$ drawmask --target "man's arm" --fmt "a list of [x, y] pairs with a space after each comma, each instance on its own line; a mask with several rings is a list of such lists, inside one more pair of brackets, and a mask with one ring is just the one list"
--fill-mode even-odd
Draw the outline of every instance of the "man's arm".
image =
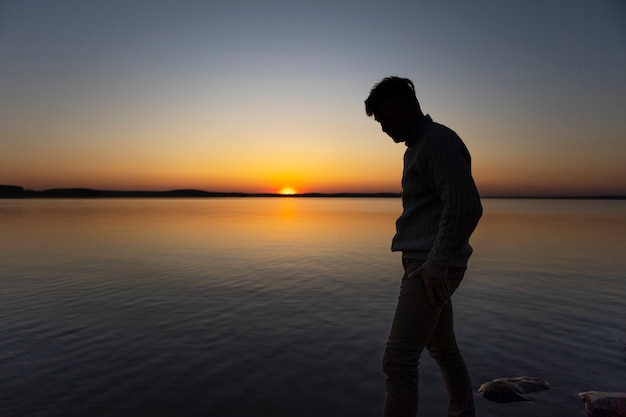
[[427, 276], [435, 278], [445, 278], [447, 274], [449, 263], [466, 245], [482, 214], [482, 207], [479, 194], [471, 174], [471, 163], [468, 151], [458, 136], [454, 132], [450, 131], [445, 134], [428, 141], [423, 151], [427, 152], [422, 173], [433, 187], [443, 206], [439, 220], [437, 233], [434, 243], [426, 261], [422, 268]]

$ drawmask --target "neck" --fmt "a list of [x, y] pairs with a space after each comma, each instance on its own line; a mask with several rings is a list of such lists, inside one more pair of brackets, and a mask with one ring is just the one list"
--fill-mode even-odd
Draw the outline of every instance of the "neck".
[[418, 111], [418, 112], [415, 113], [411, 119], [411, 128], [410, 132], [413, 132], [417, 126], [424, 117], [424, 114]]

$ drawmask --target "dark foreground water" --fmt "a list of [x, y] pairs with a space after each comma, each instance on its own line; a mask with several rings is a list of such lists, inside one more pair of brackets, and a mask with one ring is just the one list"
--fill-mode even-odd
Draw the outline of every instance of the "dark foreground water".
[[[221, 199], [0, 200], [0, 416], [221, 416], [356, 417], [379, 416], [385, 395], [381, 359], [402, 272], [399, 256], [388, 251], [400, 205], [399, 199], [355, 199], [241, 198]], [[485, 214], [472, 240], [475, 250], [466, 278], [454, 298], [457, 335], [475, 385], [497, 377], [528, 375], [548, 379], [554, 389], [532, 394], [530, 403], [495, 404], [475, 395], [479, 416], [586, 416], [577, 392], [589, 390], [626, 391], [626, 201], [484, 200]], [[425, 353], [422, 360], [420, 417], [444, 416], [447, 403], [436, 364]]]

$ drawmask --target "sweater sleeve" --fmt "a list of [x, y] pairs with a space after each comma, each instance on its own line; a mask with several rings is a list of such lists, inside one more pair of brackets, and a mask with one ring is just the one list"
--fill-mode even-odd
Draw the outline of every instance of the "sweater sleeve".
[[432, 187], [442, 204], [442, 208], [434, 243], [423, 266], [424, 271], [434, 277], [443, 278], [447, 275], [450, 262], [469, 242], [469, 238], [482, 214], [482, 208], [477, 188], [471, 174], [471, 159], [467, 149], [459, 137], [452, 131], [448, 131], [428, 141], [421, 153], [420, 173]]

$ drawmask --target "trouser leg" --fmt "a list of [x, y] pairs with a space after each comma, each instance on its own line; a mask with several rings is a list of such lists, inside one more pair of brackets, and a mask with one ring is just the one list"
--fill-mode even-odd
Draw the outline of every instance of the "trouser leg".
[[[383, 360], [383, 369], [387, 376], [386, 383], [387, 390], [384, 409], [384, 417], [415, 417], [418, 409], [418, 364], [422, 352], [426, 345], [441, 367], [449, 397], [451, 398], [449, 416], [469, 417], [473, 415], [473, 407], [472, 392], [464, 362], [456, 345], [452, 323], [452, 307], [450, 301], [443, 309], [430, 307], [423, 281], [419, 275], [415, 278], [407, 278], [411, 273], [419, 267], [420, 262], [405, 262], [405, 272], [402, 282], [395, 313]], [[452, 293], [458, 286], [463, 276], [464, 269], [458, 269], [448, 280]], [[459, 375], [462, 379], [458, 385], [455, 381]]]
[[449, 302], [442, 310], [438, 323], [427, 345], [427, 348], [430, 354], [436, 361], [440, 367], [449, 400], [448, 417], [474, 417], [475, 414], [472, 389], [469, 374], [466, 365], [456, 342], [453, 324], [453, 311], [452, 302]]
[[405, 273], [403, 277], [395, 313], [383, 358], [383, 369], [386, 375], [386, 396], [384, 410], [384, 417], [416, 417], [418, 405], [418, 366], [420, 356], [435, 328], [441, 312], [441, 308], [432, 308], [428, 301], [422, 277], [408, 278], [409, 274], [418, 268], [419, 264], [405, 265]]

